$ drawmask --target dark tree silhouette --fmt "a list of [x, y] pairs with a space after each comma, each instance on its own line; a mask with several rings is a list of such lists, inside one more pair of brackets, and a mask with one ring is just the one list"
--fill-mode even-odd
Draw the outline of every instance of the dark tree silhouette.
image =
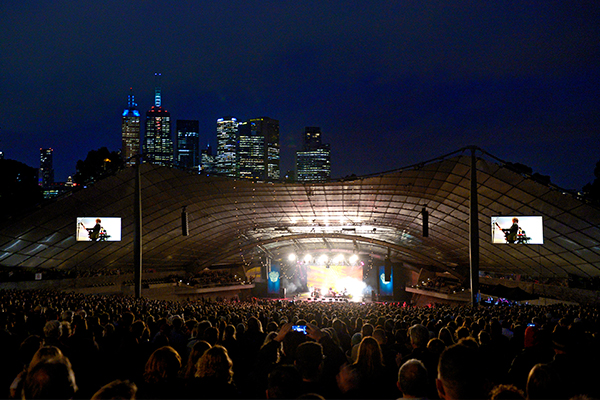
[[4, 221], [40, 203], [43, 199], [42, 191], [38, 183], [38, 170], [15, 160], [0, 160], [0, 221]]
[[73, 178], [75, 183], [80, 184], [87, 184], [95, 182], [107, 176], [113, 175], [115, 173], [123, 166], [123, 162], [121, 158], [120, 153], [115, 151], [111, 152], [105, 147], [99, 149], [90, 151], [84, 161], [78, 160], [76, 167], [76, 173]]
[[593, 182], [587, 184], [583, 187], [582, 191], [586, 197], [597, 202], [600, 202], [600, 160], [596, 165], [594, 170], [594, 174], [595, 178]]

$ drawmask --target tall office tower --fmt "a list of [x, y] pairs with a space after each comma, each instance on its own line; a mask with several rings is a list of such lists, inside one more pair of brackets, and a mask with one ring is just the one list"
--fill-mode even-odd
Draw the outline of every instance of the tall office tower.
[[238, 123], [236, 118], [229, 116], [217, 119], [217, 141], [216, 168], [216, 173], [227, 176], [234, 177], [238, 177], [237, 158], [237, 139]]
[[124, 111], [122, 115], [122, 148], [121, 155], [127, 167], [135, 165], [135, 159], [130, 158], [137, 155], [140, 153], [140, 113], [137, 108], [137, 104], [135, 102], [132, 87], [128, 96], [128, 106]]
[[331, 174], [331, 153], [329, 144], [322, 144], [321, 139], [321, 131], [319, 127], [305, 127], [304, 144], [302, 151], [296, 151], [296, 176], [298, 182], [326, 182], [330, 180]]
[[261, 132], [256, 129], [256, 125], [248, 121], [239, 124], [238, 129], [238, 159], [239, 177], [244, 179], [259, 180], [265, 180], [265, 166], [264, 157], [265, 139]]
[[169, 112], [161, 106], [162, 99], [159, 79], [161, 75], [155, 74], [157, 82], [155, 89], [155, 103], [146, 114], [145, 129], [144, 157], [147, 162], [165, 166], [172, 166], [174, 157], [173, 150], [173, 143], [171, 135], [171, 117]]
[[239, 140], [238, 151], [239, 177], [246, 179], [269, 181], [278, 181], [280, 177], [279, 159], [280, 161], [279, 142], [279, 121], [266, 117], [259, 117], [240, 124], [238, 130], [238, 136]]
[[215, 158], [212, 154], [212, 149], [209, 143], [206, 148], [201, 151], [201, 164], [200, 171], [208, 175], [215, 173]]
[[195, 169], [197, 170], [200, 165], [199, 123], [199, 120], [176, 120], [176, 144], [175, 163], [178, 168], [188, 170]]
[[44, 187], [48, 187], [54, 183], [53, 155], [53, 149], [49, 148], [40, 148], [40, 166], [38, 176], [38, 182], [39, 186]]

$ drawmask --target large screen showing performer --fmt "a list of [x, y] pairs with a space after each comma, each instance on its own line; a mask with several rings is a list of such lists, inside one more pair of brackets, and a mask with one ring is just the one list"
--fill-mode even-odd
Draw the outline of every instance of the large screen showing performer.
[[77, 217], [76, 228], [76, 241], [121, 241], [121, 218], [117, 217]]
[[497, 244], [543, 244], [543, 221], [541, 216], [491, 216], [491, 231], [492, 243]]

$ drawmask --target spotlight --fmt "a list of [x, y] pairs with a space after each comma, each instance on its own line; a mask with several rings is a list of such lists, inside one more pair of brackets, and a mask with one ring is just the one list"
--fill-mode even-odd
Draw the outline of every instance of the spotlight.
[[291, 253], [290, 255], [289, 253], [288, 260], [291, 261], [295, 261], [296, 259], [296, 255], [295, 253]]
[[358, 256], [355, 254], [353, 254], [350, 258], [350, 260], [349, 258], [350, 263], [354, 263], [358, 260]]
[[306, 254], [304, 258], [305, 263], [306, 262], [310, 262], [312, 258], [310, 254]]

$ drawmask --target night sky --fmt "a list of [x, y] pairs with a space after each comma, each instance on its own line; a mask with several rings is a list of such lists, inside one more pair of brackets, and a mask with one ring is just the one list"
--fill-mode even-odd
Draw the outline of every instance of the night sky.
[[199, 119], [202, 143], [216, 144], [216, 119], [230, 114], [241, 120], [267, 115], [280, 121], [282, 172], [293, 168], [294, 152], [300, 148], [304, 126], [321, 126], [323, 141], [332, 145], [332, 177], [387, 171], [440, 156], [473, 144], [506, 161], [523, 163], [565, 189], [578, 189], [594, 179], [593, 170], [600, 157], [600, 2], [595, 1], [249, 1], [236, 0], [202, 1], [9, 1], [0, 2], [0, 104], [4, 113], [0, 123], [0, 150], [8, 157], [39, 168], [39, 147], [53, 147], [57, 182], [74, 173], [76, 161], [102, 146], [114, 151], [121, 147], [120, 122], [131, 86], [143, 116], [153, 102], [154, 72], [162, 72], [163, 105], [175, 119]]

